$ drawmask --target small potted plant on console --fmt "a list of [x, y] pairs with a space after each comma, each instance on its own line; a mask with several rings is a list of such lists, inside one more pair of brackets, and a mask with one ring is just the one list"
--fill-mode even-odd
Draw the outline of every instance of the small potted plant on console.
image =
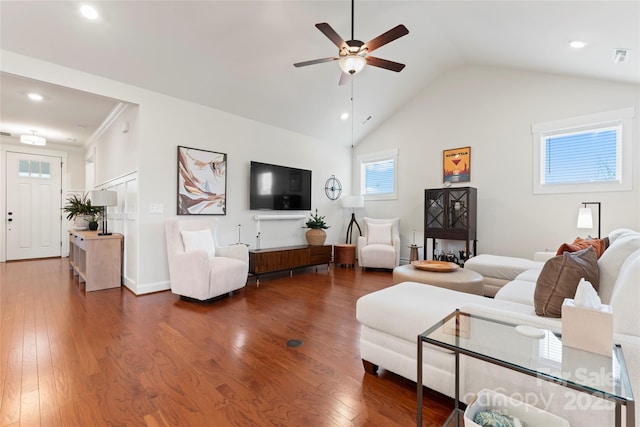
[[305, 227], [310, 229], [306, 233], [306, 238], [309, 245], [314, 246], [322, 246], [326, 239], [326, 233], [324, 230], [329, 228], [330, 226], [326, 225], [324, 220], [325, 216], [319, 216], [316, 208], [315, 214], [311, 214], [311, 218], [307, 220]]
[[100, 207], [92, 206], [87, 193], [82, 195], [72, 194], [67, 198], [66, 204], [63, 208], [63, 212], [67, 213], [66, 219], [74, 221], [73, 228], [77, 230], [85, 230], [88, 228], [90, 220], [95, 220], [96, 216], [100, 213], [101, 209]]

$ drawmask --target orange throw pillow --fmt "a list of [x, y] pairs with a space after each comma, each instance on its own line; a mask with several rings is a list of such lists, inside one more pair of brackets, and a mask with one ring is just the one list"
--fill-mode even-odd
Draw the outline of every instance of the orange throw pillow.
[[573, 243], [563, 243], [559, 248], [556, 253], [556, 255], [561, 255], [565, 252], [575, 252], [589, 247], [593, 247], [596, 253], [597, 258], [599, 259], [606, 249], [607, 245], [606, 239], [584, 239], [577, 237]]

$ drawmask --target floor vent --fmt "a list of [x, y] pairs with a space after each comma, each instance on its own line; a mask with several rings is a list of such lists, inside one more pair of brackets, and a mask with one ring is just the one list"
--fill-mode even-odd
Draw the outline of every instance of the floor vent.
[[304, 341], [296, 339], [292, 339], [287, 341], [287, 347], [294, 348], [302, 346], [303, 342]]
[[0, 132], [0, 136], [5, 136], [10, 137], [12, 136], [11, 133], [5, 132]]

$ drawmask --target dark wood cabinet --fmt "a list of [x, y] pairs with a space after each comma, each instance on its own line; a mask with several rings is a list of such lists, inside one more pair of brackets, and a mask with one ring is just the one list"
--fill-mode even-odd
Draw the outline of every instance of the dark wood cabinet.
[[436, 239], [451, 240], [461, 240], [466, 242], [465, 246], [467, 258], [470, 254], [476, 255], [477, 245], [477, 189], [472, 187], [457, 187], [453, 188], [425, 189], [425, 204], [424, 219], [425, 223], [424, 246], [427, 247], [427, 239], [432, 238], [432, 254], [435, 254]]
[[303, 245], [305, 246], [297, 246], [249, 250], [249, 273], [256, 275], [259, 284], [259, 274], [289, 270], [297, 268], [313, 266], [323, 264], [330, 264], [332, 257], [332, 245], [312, 246]]

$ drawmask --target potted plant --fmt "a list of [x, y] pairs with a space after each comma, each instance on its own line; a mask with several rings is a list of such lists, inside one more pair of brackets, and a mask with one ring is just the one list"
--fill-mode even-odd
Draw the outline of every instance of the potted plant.
[[100, 217], [101, 213], [96, 213], [91, 215], [88, 222], [88, 226], [89, 230], [94, 231], [98, 230], [99, 225], [98, 221]]
[[315, 214], [311, 214], [311, 218], [307, 220], [305, 227], [310, 229], [306, 233], [306, 238], [309, 245], [314, 246], [319, 246], [323, 245], [326, 239], [326, 233], [324, 230], [329, 228], [330, 226], [326, 225], [324, 220], [325, 216], [319, 216], [316, 208]]
[[82, 195], [72, 194], [67, 199], [66, 204], [63, 208], [63, 212], [67, 213], [66, 219], [74, 221], [74, 229], [84, 229], [88, 228], [89, 221], [93, 219], [95, 223], [97, 216], [101, 211], [101, 207], [92, 206], [87, 193]]

